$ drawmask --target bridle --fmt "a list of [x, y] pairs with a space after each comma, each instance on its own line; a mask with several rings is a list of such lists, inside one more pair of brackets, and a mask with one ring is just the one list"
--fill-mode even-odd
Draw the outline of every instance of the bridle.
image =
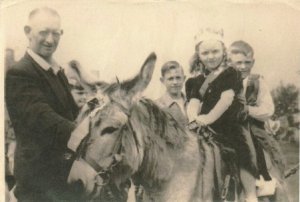
[[[90, 195], [92, 196], [100, 191], [102, 187], [108, 184], [111, 180], [112, 173], [115, 167], [121, 162], [123, 157], [122, 150], [123, 147], [122, 142], [122, 133], [117, 138], [116, 143], [112, 151], [111, 155], [105, 158], [104, 160], [109, 162], [108, 166], [101, 166], [94, 160], [89, 158], [85, 158], [88, 145], [89, 145], [89, 140], [91, 136], [92, 126], [92, 119], [95, 115], [97, 111], [101, 110], [108, 102], [104, 102], [103, 99], [94, 98], [87, 103], [90, 111], [89, 122], [89, 127], [87, 136], [82, 140], [76, 152], [76, 157], [84, 162], [88, 165], [96, 172], [94, 189]], [[139, 151], [137, 137], [130, 120], [130, 111], [121, 104], [120, 103], [110, 99], [110, 102], [115, 104], [119, 107], [121, 111], [125, 113], [128, 118], [126, 124], [120, 129], [122, 130], [126, 128], [133, 134], [134, 140], [137, 147], [137, 151]]]
[[101, 110], [106, 104], [103, 99], [95, 98], [87, 102], [87, 104], [89, 111], [89, 120], [88, 133], [82, 140], [79, 145], [75, 154], [77, 160], [83, 161], [85, 165], [89, 166], [96, 174], [94, 178], [91, 183], [94, 183], [93, 189], [89, 196], [93, 198], [99, 193], [101, 192], [103, 186], [108, 185], [111, 180], [111, 175], [115, 167], [121, 162], [122, 158], [121, 150], [122, 146], [121, 141], [121, 137], [119, 136], [113, 150], [111, 155], [105, 158], [104, 161], [107, 162], [107, 166], [102, 166], [94, 160], [89, 158], [85, 158], [88, 145], [89, 145], [89, 141], [91, 137], [92, 127], [92, 120], [95, 116], [97, 111]]

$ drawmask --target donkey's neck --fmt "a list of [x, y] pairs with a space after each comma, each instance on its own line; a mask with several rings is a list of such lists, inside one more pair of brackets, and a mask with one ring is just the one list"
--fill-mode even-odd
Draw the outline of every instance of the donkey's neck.
[[140, 150], [143, 154], [142, 160], [139, 168], [139, 172], [142, 176], [142, 178], [146, 179], [149, 187], [157, 186], [163, 182], [168, 180], [172, 174], [174, 163], [173, 155], [182, 150], [187, 139], [187, 134], [179, 125], [171, 115], [160, 109], [152, 100], [142, 99], [137, 105], [132, 108], [130, 120], [137, 135], [138, 143], [139, 141]]
[[141, 106], [137, 107], [137, 111], [133, 111], [133, 117], [137, 117], [133, 121], [134, 125], [139, 124], [136, 128], [138, 133], [143, 135], [143, 143], [144, 151], [142, 164], [135, 176], [145, 189], [150, 198], [155, 199], [154, 201], [175, 201], [181, 198], [181, 201], [189, 201], [195, 189], [200, 158], [197, 137], [194, 135], [189, 133], [182, 128], [177, 123], [170, 115], [163, 111], [152, 102], [148, 100], [143, 100]]
[[158, 176], [157, 181], [153, 181], [153, 177], [147, 176], [143, 170], [140, 170], [139, 177], [140, 181], [144, 187], [146, 194], [146, 200], [149, 199], [149, 201], [167, 202], [178, 201], [194, 201], [193, 195], [195, 190], [197, 186], [198, 175], [200, 163], [199, 159], [200, 159], [197, 137], [191, 134], [188, 134], [188, 138], [184, 145], [183, 149], [169, 150], [170, 154], [167, 158], [163, 153], [162, 156], [165, 160], [157, 163], [162, 164], [158, 167], [161, 169]]

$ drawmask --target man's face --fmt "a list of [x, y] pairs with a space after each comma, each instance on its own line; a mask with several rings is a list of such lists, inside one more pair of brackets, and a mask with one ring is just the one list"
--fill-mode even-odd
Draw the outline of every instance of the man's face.
[[247, 77], [249, 75], [254, 64], [254, 60], [252, 55], [245, 56], [245, 55], [241, 53], [236, 53], [238, 54], [231, 54], [230, 58], [231, 62], [231, 65], [239, 71], [241, 72], [241, 75], [243, 79]]
[[211, 71], [217, 68], [222, 62], [224, 58], [224, 52], [223, 47], [221, 42], [216, 40], [206, 40], [208, 41], [204, 41], [200, 44], [199, 49], [198, 56], [199, 54], [200, 59], [204, 65], [207, 70]]
[[32, 20], [31, 19], [29, 27], [25, 28], [25, 31], [27, 36], [29, 40], [29, 47], [36, 53], [45, 59], [49, 59], [55, 51], [58, 45], [62, 31], [60, 28], [60, 21], [59, 17], [43, 12], [41, 12], [35, 15]]
[[161, 78], [161, 82], [165, 85], [166, 88], [168, 93], [171, 95], [176, 95], [174, 96], [181, 94], [181, 92], [185, 78], [185, 77], [181, 68], [177, 68], [173, 69], [168, 70], [170, 71], [165, 72], [165, 75]]

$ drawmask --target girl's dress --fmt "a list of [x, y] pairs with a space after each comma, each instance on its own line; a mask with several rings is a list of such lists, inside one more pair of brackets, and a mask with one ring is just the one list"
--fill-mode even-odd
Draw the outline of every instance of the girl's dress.
[[218, 76], [209, 83], [207, 89], [202, 97], [200, 93], [200, 89], [204, 82], [206, 78], [204, 75], [200, 75], [194, 78], [189, 82], [195, 85], [189, 84], [186, 94], [190, 95], [189, 99], [195, 98], [200, 100], [202, 102], [202, 106], [199, 115], [207, 114], [213, 109], [220, 99], [222, 93], [230, 89], [234, 91], [235, 97], [230, 107], [215, 121], [209, 125], [217, 134], [215, 138], [216, 140], [226, 147], [228, 147], [235, 150], [237, 161], [239, 166], [247, 170], [255, 176], [257, 176], [257, 172], [254, 146], [249, 132], [243, 128], [243, 125], [239, 122], [238, 118], [238, 114], [244, 105], [238, 101], [237, 96], [242, 90], [242, 81], [239, 73], [235, 69], [228, 67], [223, 70]]

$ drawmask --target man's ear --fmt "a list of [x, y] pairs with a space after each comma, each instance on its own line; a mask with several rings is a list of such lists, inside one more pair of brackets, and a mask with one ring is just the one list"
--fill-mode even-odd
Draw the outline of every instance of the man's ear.
[[160, 77], [161, 84], [162, 82], [164, 85], [164, 77]]
[[31, 27], [27, 25], [25, 26], [24, 27], [24, 31], [27, 36], [28, 36], [28, 35], [31, 31]]
[[29, 40], [30, 40], [30, 39], [29, 35], [30, 37], [31, 27], [27, 25], [24, 27], [25, 36], [26, 35]]

